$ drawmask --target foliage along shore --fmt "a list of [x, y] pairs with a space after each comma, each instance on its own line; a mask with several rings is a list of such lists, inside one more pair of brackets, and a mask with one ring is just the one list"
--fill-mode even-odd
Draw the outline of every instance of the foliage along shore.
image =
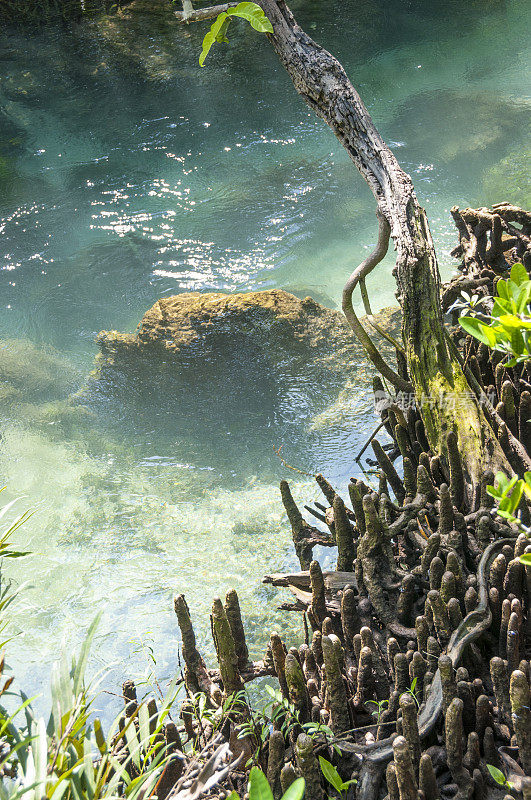
[[[307, 800], [322, 800], [326, 797], [402, 800], [482, 800], [486, 797], [531, 797], [530, 625], [529, 506], [525, 493], [500, 489], [502, 516], [493, 505], [494, 476], [486, 463], [478, 496], [467, 497], [462, 460], [452, 433], [447, 436], [448, 459], [430, 450], [418, 409], [405, 398], [387, 395], [382, 381], [375, 377], [374, 392], [388, 401], [381, 405], [382, 422], [393, 444], [371, 443], [379, 474], [378, 491], [357, 478], [350, 481], [348, 500], [340, 497], [322, 474], [315, 476], [325, 502], [308, 511], [325, 525], [318, 529], [304, 520], [284, 480], [280, 487], [302, 571], [265, 577], [268, 583], [290, 589], [295, 599], [282, 607], [303, 614], [307, 639], [297, 647], [288, 647], [273, 632], [263, 660], [250, 662], [236, 591], [213, 601], [211, 623], [219, 667], [209, 670], [197, 649], [190, 611], [182, 594], [174, 599], [182, 640], [184, 703], [179, 674], [167, 690], [140, 700], [131, 680], [123, 684], [124, 709], [106, 736], [91, 715], [93, 696], [83, 679], [93, 629], [72, 667], [64, 656], [52, 680], [52, 713], [48, 723], [34, 718], [29, 704], [12, 718], [2, 711], [2, 796], [15, 798], [178, 797], [222, 797], [250, 792], [251, 800], [301, 795], [301, 776]], [[453, 210], [461, 240], [455, 254], [463, 260], [458, 276], [443, 290], [442, 307], [456, 318], [459, 308], [483, 302], [488, 310], [500, 279], [531, 270], [531, 214], [506, 206], [501, 208], [514, 232], [498, 229], [494, 210]], [[523, 455], [529, 456], [531, 440], [531, 362], [523, 356], [507, 364], [507, 353], [453, 325], [447, 329], [463, 363], [495, 408], [498, 436], [517, 474], [523, 475]], [[249, 698], [244, 685], [263, 676], [273, 681], [260, 709]], [[337, 550], [336, 570], [323, 572], [312, 552], [317, 545]], [[12, 705], [12, 677], [7, 676], [0, 693]], [[8, 616], [9, 587], [4, 587], [1, 611]], [[8, 550], [9, 530], [2, 539], [4, 555], [21, 555]], [[398, 352], [397, 365], [406, 380], [405, 365]], [[400, 475], [393, 461], [402, 458]]]

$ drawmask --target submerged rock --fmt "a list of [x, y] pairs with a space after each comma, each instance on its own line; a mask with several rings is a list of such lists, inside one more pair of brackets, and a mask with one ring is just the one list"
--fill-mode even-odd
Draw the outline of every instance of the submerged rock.
[[[174, 392], [180, 383], [189, 393], [191, 386], [216, 400], [243, 400], [255, 389], [262, 398], [270, 392], [279, 397], [279, 389], [289, 389], [293, 379], [306, 378], [299, 387], [301, 395], [326, 389], [328, 397], [335, 383], [340, 389], [348, 376], [358, 376], [360, 368], [365, 371], [365, 357], [341, 313], [322, 306], [310, 297], [302, 299], [282, 290], [271, 290], [234, 294], [208, 293], [185, 293], [159, 300], [146, 313], [134, 334], [104, 331], [96, 338], [101, 351], [91, 381], [92, 388], [105, 385], [105, 390], [124, 391], [131, 397], [131, 391], [156, 392], [159, 400], [169, 387], [166, 382], [171, 379]], [[398, 312], [390, 312], [387, 322], [397, 324]]]
[[43, 345], [39, 346], [27, 339], [0, 339], [0, 399], [5, 407], [5, 403], [35, 402], [46, 402], [65, 398], [78, 384], [80, 376], [73, 368], [71, 362], [52, 347]]
[[[333, 422], [358, 414], [360, 393], [366, 394], [374, 371], [340, 311], [325, 308], [310, 297], [300, 299], [284, 290], [273, 290], [234, 294], [208, 293], [185, 293], [157, 301], [145, 314], [134, 334], [103, 330], [96, 339], [100, 349], [94, 369], [81, 392], [75, 396], [75, 401], [104, 416], [112, 426], [124, 420], [142, 435], [158, 436], [162, 433], [167, 441], [179, 442], [179, 450], [209, 440], [215, 453], [232, 451], [232, 460], [248, 457], [249, 442], [262, 441], [264, 451], [271, 447], [271, 436], [276, 446], [288, 438], [304, 447], [307, 437], [313, 432], [312, 421], [340, 397], [342, 414], [336, 409]], [[399, 309], [390, 309], [377, 316], [387, 329], [399, 326]], [[393, 362], [394, 349], [379, 340], [384, 356]], [[344, 397], [346, 386], [352, 399], [349, 404]], [[220, 452], [220, 437], [225, 439]]]
[[[1, 423], [13, 421], [27, 428], [45, 430], [48, 439], [72, 438], [79, 435], [85, 436], [92, 426], [93, 418], [90, 410], [70, 401], [70, 396], [79, 386], [82, 376], [69, 359], [50, 346], [37, 344], [27, 339], [0, 339], [0, 403], [2, 411]], [[1, 438], [5, 432], [2, 426]], [[101, 440], [101, 433], [96, 438]]]
[[[438, 162], [467, 161], [474, 157], [483, 157], [487, 147], [502, 153], [506, 141], [514, 141], [515, 132], [521, 132], [521, 141], [525, 141], [525, 133], [529, 124], [529, 102], [518, 101], [490, 92], [447, 88], [436, 92], [426, 91], [413, 95], [400, 105], [393, 123], [400, 129], [403, 140], [410, 143], [415, 158], [431, 160], [436, 152]], [[418, 126], [418, 119], [436, 120], [437, 124]], [[470, 114], [471, 107], [475, 113]], [[503, 199], [506, 194], [502, 192]]]
[[301, 299], [285, 291], [277, 289], [237, 294], [207, 293], [185, 293], [159, 300], [146, 312], [134, 334], [121, 334], [115, 331], [102, 331], [96, 339], [105, 358], [115, 363], [117, 358], [130, 358], [140, 355], [187, 356], [196, 354], [199, 345], [202, 357], [207, 357], [209, 349], [232, 343], [236, 346], [251, 342], [262, 356], [269, 359], [279, 346], [289, 351], [281, 353], [284, 359], [294, 347], [329, 354], [332, 362], [337, 360], [337, 348], [358, 350], [342, 314], [321, 305], [309, 297]]

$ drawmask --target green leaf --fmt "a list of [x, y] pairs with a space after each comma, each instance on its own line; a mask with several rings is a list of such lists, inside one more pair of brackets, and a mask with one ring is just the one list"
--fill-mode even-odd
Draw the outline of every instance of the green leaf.
[[501, 770], [490, 764], [487, 764], [487, 768], [489, 772], [495, 781], [499, 784], [503, 786], [506, 784], [506, 780], [505, 776]]
[[500, 298], [504, 300], [508, 300], [509, 296], [507, 286], [507, 282], [500, 278], [496, 284], [496, 290]]
[[129, 757], [137, 768], [140, 768], [140, 742], [139, 742], [135, 726], [131, 719], [126, 725], [124, 729], [125, 738], [127, 743], [127, 748], [129, 753]]
[[265, 689], [269, 695], [277, 701], [282, 703], [283, 698], [281, 692], [266, 684]]
[[522, 263], [515, 263], [511, 269], [510, 275], [510, 279], [518, 285], [528, 281], [529, 280], [529, 276], [526, 269]]
[[149, 745], [150, 733], [150, 728], [149, 711], [145, 703], [142, 703], [138, 708], [138, 718], [140, 738], [142, 744], [146, 749]]
[[95, 738], [98, 749], [101, 755], [105, 754], [107, 750], [107, 745], [101, 724], [100, 718], [95, 718], [93, 723], [94, 729]]
[[521, 314], [525, 314], [530, 300], [531, 294], [531, 280], [527, 280], [522, 284], [520, 285], [518, 297], [517, 302], [517, 311]]
[[507, 510], [514, 514], [520, 502], [522, 496], [524, 484], [523, 480], [519, 480], [512, 490], [510, 497], [510, 504]]
[[216, 42], [221, 43], [228, 43], [228, 39], [226, 35], [229, 23], [230, 23], [230, 19], [223, 19], [223, 22], [215, 38]]
[[264, 13], [261, 7], [255, 3], [251, 2], [242, 2], [233, 8], [229, 8], [227, 12], [220, 13], [212, 25], [209, 32], [205, 35], [202, 45], [202, 51], [199, 58], [199, 63], [202, 68], [206, 58], [212, 47], [215, 42], [222, 43], [228, 43], [227, 32], [231, 17], [239, 17], [247, 20], [254, 29], [263, 33], [273, 33], [273, 29], [271, 23]]
[[230, 16], [237, 16], [247, 20], [255, 30], [264, 33], [273, 33], [273, 29], [271, 23], [259, 5], [253, 2], [241, 2], [234, 8], [229, 9], [227, 13]]
[[230, 21], [226, 12], [221, 12], [212, 25], [209, 32], [204, 37], [202, 45], [202, 51], [199, 58], [199, 63], [202, 68], [204, 66], [204, 62], [211, 48], [215, 42], [228, 42], [226, 35], [228, 24]]
[[479, 320], [474, 317], [468, 317], [464, 316], [459, 318], [459, 323], [464, 330], [474, 336], [478, 335], [479, 329]]
[[484, 323], [480, 323], [480, 329], [487, 341], [487, 343], [490, 347], [494, 348], [498, 340], [497, 331], [490, 326]]
[[177, 674], [172, 680], [169, 685], [165, 695], [164, 700], [158, 715], [157, 725], [160, 726], [166, 717], [179, 692], [183, 682], [180, 680]]
[[273, 800], [273, 795], [267, 779], [261, 769], [257, 767], [253, 767], [250, 772], [249, 787], [249, 800]]
[[517, 357], [521, 357], [524, 351], [525, 346], [522, 334], [520, 329], [512, 329], [510, 332], [510, 346], [513, 353]]
[[238, 793], [234, 790], [233, 789], [226, 799], [227, 800], [240, 800]]
[[35, 781], [37, 785], [37, 796], [44, 796], [46, 792], [47, 762], [48, 741], [47, 740], [45, 722], [43, 718], [39, 718], [36, 728], [36, 735], [32, 747], [35, 771]]
[[508, 299], [497, 297], [499, 298], [494, 298], [494, 303], [492, 312], [492, 316], [497, 317], [501, 316], [504, 313], [511, 313], [512, 309], [512, 302]]
[[[483, 343], [492, 346], [492, 337], [489, 332], [488, 336], [485, 331], [486, 325], [476, 318], [472, 317], [459, 317], [459, 323], [465, 331], [479, 340]], [[494, 336], [494, 345], [495, 343], [495, 334]]]
[[319, 756], [319, 761], [322, 773], [328, 782], [340, 793], [342, 792], [343, 782], [336, 768], [328, 761], [321, 756]]
[[281, 800], [302, 800], [304, 795], [305, 787], [305, 782], [304, 778], [297, 778], [288, 788], [282, 796]]
[[80, 651], [76, 664], [73, 677], [73, 686], [74, 694], [76, 697], [82, 688], [90, 649], [94, 638], [97, 627], [101, 619], [102, 612], [99, 612], [94, 619], [91, 624], [88, 631]]
[[412, 682], [411, 685], [411, 692], [414, 692], [417, 682], [417, 677], [415, 677]]
[[500, 493], [499, 497], [507, 493], [515, 484], [518, 479], [517, 476], [513, 476], [510, 480], [501, 470], [495, 475], [495, 483], [497, 488]]
[[61, 780], [56, 786], [51, 796], [51, 800], [61, 800], [61, 799], [69, 789], [69, 784], [68, 780]]
[[524, 553], [523, 555], [519, 556], [519, 561], [523, 564], [527, 566], [531, 566], [531, 553]]
[[507, 282], [507, 287], [509, 298], [512, 302], [514, 310], [516, 310], [516, 303], [519, 293], [519, 286], [513, 281], [510, 278]]
[[512, 329], [531, 328], [531, 322], [524, 320], [520, 317], [515, 314], [505, 314], [499, 317], [499, 321], [505, 328]]

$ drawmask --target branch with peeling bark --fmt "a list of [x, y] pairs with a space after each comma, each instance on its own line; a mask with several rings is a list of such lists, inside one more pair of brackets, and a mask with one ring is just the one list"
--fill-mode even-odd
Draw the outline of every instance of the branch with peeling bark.
[[228, 9], [237, 6], [236, 2], [222, 4], [211, 6], [201, 9], [194, 9], [191, 0], [183, 0], [183, 11], [174, 11], [174, 15], [180, 22], [185, 23], [199, 22], [217, 17], [221, 13], [227, 12]]

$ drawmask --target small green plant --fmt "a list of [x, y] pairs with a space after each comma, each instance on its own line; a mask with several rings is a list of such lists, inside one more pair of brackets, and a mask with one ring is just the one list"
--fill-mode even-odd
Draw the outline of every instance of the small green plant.
[[299, 715], [294, 705], [284, 698], [281, 692], [266, 684], [265, 688], [267, 692], [273, 700], [264, 707], [264, 714], [271, 724], [282, 721], [280, 729], [286, 738], [289, 735], [293, 728], [300, 725]]
[[459, 311], [464, 312], [468, 310], [475, 310], [488, 299], [484, 297], [480, 298], [478, 294], [472, 295], [463, 290], [460, 294], [460, 297], [449, 307], [448, 312], [452, 312]]
[[525, 472], [523, 480], [514, 475], [510, 480], [503, 472], [498, 472], [495, 479], [495, 485], [487, 487], [488, 494], [498, 501], [498, 507], [497, 511], [500, 516], [511, 522], [518, 522], [516, 512], [524, 492], [531, 498], [531, 472]]
[[[31, 517], [33, 512], [25, 511], [17, 517], [0, 532], [0, 560], [26, 557], [30, 552], [24, 551], [13, 548], [11, 538], [16, 531]], [[0, 636], [4, 637], [4, 633], [8, 625], [7, 610], [15, 601], [18, 595], [23, 588], [25, 584], [14, 590], [11, 581], [4, 579], [2, 568], [2, 564], [0, 562]], [[0, 520], [2, 520], [19, 500], [15, 499], [4, 506], [0, 510]], [[13, 637], [9, 637], [0, 639], [0, 650], [2, 650]], [[0, 488], [0, 493], [5, 490], [6, 487]]]
[[[8, 525], [0, 535], [0, 558], [18, 558], [28, 556], [30, 551], [22, 551], [13, 549], [11, 543], [11, 538], [16, 531], [34, 514], [30, 511], [25, 511], [12, 522]], [[0, 521], [9, 512], [18, 501], [18, 497], [16, 499], [6, 504], [0, 511]], [[2, 487], [0, 492], [4, 491], [6, 487]]]
[[[130, 717], [118, 716], [105, 737], [100, 722], [96, 717], [91, 724], [95, 694], [85, 686], [85, 673], [89, 652], [99, 619], [95, 618], [77, 657], [69, 660], [64, 651], [53, 669], [51, 687], [51, 713], [48, 721], [36, 715], [32, 707], [33, 699], [13, 690], [13, 676], [6, 676], [4, 657], [0, 655], [0, 675], [5, 679], [0, 689], [0, 800], [112, 800], [125, 795], [131, 800], [139, 800], [153, 791], [168, 760], [162, 727], [178, 691], [177, 678], [172, 682], [159, 710], [151, 718], [147, 704], [141, 703]], [[11, 547], [10, 537], [32, 514], [24, 512], [0, 534], [0, 558], [16, 558], [28, 554]], [[6, 612], [15, 597], [9, 585], [2, 582], [0, 590], [0, 631], [7, 626]], [[14, 505], [10, 502], [0, 512], [1, 520]], [[7, 711], [6, 705], [17, 707], [13, 714]]]
[[319, 722], [300, 723], [299, 714], [294, 705], [284, 698], [281, 692], [266, 684], [265, 689], [272, 699], [269, 703], [265, 705], [262, 711], [251, 711], [249, 703], [248, 706], [251, 716], [250, 720], [242, 725], [240, 731], [240, 738], [254, 734], [264, 743], [270, 733], [271, 727], [274, 722], [286, 738], [295, 727], [299, 727], [312, 739], [322, 738], [340, 754], [340, 750], [334, 742], [335, 736], [330, 727]]
[[[249, 800], [273, 800], [273, 794], [266, 777], [259, 767], [253, 766], [250, 773], [248, 788]], [[302, 800], [305, 789], [305, 782], [303, 778], [297, 778], [291, 785], [282, 796], [281, 800]], [[240, 800], [238, 793], [233, 790], [226, 800]]]
[[[207, 730], [208, 736], [220, 730], [233, 711], [242, 717], [250, 717], [240, 728], [238, 739], [254, 733], [253, 724], [253, 718], [247, 695], [244, 689], [236, 693], [229, 695], [220, 706], [214, 705], [204, 692], [198, 692], [194, 694], [188, 694], [187, 706], [197, 723], [197, 734], [190, 738], [185, 747], [185, 751], [199, 749], [208, 742], [204, 734]], [[246, 730], [242, 732], [241, 728], [245, 726]]]
[[309, 737], [313, 739], [324, 738], [325, 742], [339, 755], [341, 755], [341, 751], [337, 744], [334, 741], [336, 737], [330, 727], [322, 723], [310, 722], [302, 725], [301, 727]]
[[202, 50], [199, 60], [200, 67], [204, 66], [204, 62], [214, 43], [228, 43], [227, 32], [230, 22], [233, 17], [239, 17], [247, 20], [254, 29], [263, 33], [273, 33], [273, 29], [271, 23], [259, 5], [253, 2], [240, 2], [237, 6], [219, 14], [208, 32], [203, 39]]
[[133, 653], [143, 655], [146, 662], [146, 666], [141, 676], [135, 680], [135, 685], [137, 690], [141, 687], [145, 687], [145, 696], [151, 690], [155, 690], [162, 701], [164, 698], [164, 693], [157, 678], [155, 670], [157, 663], [154, 647], [153, 648], [154, 641], [150, 631], [130, 641], [134, 646]]
[[352, 779], [348, 781], [344, 782], [340, 776], [336, 768], [327, 760], [323, 757], [319, 755], [319, 762], [321, 770], [325, 778], [336, 790], [342, 799], [343, 799], [345, 793], [349, 786], [357, 783], [356, 779]]
[[[502, 472], [497, 473], [494, 486], [487, 487], [487, 493], [498, 501], [498, 506], [497, 513], [511, 523], [515, 525], [529, 538], [531, 534], [531, 527], [526, 526], [522, 522], [516, 515], [517, 509], [524, 493], [531, 499], [531, 472], [527, 471], [524, 475], [524, 479], [514, 476], [510, 479]], [[519, 561], [527, 566], [531, 566], [531, 553], [525, 553], [519, 556]]]
[[388, 705], [388, 700], [379, 700], [381, 701], [373, 700], [368, 700], [367, 704], [375, 705], [377, 707], [371, 711], [371, 715], [376, 717], [376, 721], [379, 725], [381, 718], [382, 714]]
[[408, 694], [412, 696], [415, 701], [417, 705], [417, 707], [420, 707], [419, 701], [416, 693], [417, 677], [415, 677], [412, 681], [411, 686], [404, 692], [403, 692], [401, 696], [405, 694]]
[[487, 764], [487, 768], [489, 772], [492, 777], [496, 782], [498, 784], [504, 788], [511, 790], [514, 788], [512, 783], [508, 781], [502, 771], [496, 767], [490, 764]]
[[272, 699], [260, 710], [256, 711], [252, 709], [249, 699], [245, 694], [245, 711], [248, 717], [239, 726], [238, 738], [254, 737], [257, 744], [257, 748], [245, 766], [259, 762], [262, 749], [270, 734], [273, 724], [287, 738], [294, 728], [300, 728], [311, 738], [325, 743], [333, 748], [341, 756], [341, 751], [334, 741], [336, 737], [330, 727], [320, 722], [301, 723], [298, 712], [293, 705], [284, 697], [280, 691], [266, 684], [265, 689]]
[[[506, 366], [512, 366], [531, 358], [531, 282], [524, 264], [518, 263], [512, 266], [509, 280], [499, 279], [496, 285], [496, 294], [490, 316], [477, 311], [474, 316], [461, 316], [459, 322], [465, 331], [486, 345], [509, 356]], [[469, 304], [470, 310], [476, 310], [477, 304]]]
[[240, 724], [238, 739], [252, 737], [256, 740], [257, 746], [251, 757], [246, 764], [246, 767], [258, 763], [262, 751], [274, 723], [286, 738], [294, 728], [299, 725], [299, 715], [293, 704], [283, 697], [281, 692], [266, 684], [265, 689], [272, 699], [260, 711], [253, 710], [246, 694], [246, 711], [248, 718]]

